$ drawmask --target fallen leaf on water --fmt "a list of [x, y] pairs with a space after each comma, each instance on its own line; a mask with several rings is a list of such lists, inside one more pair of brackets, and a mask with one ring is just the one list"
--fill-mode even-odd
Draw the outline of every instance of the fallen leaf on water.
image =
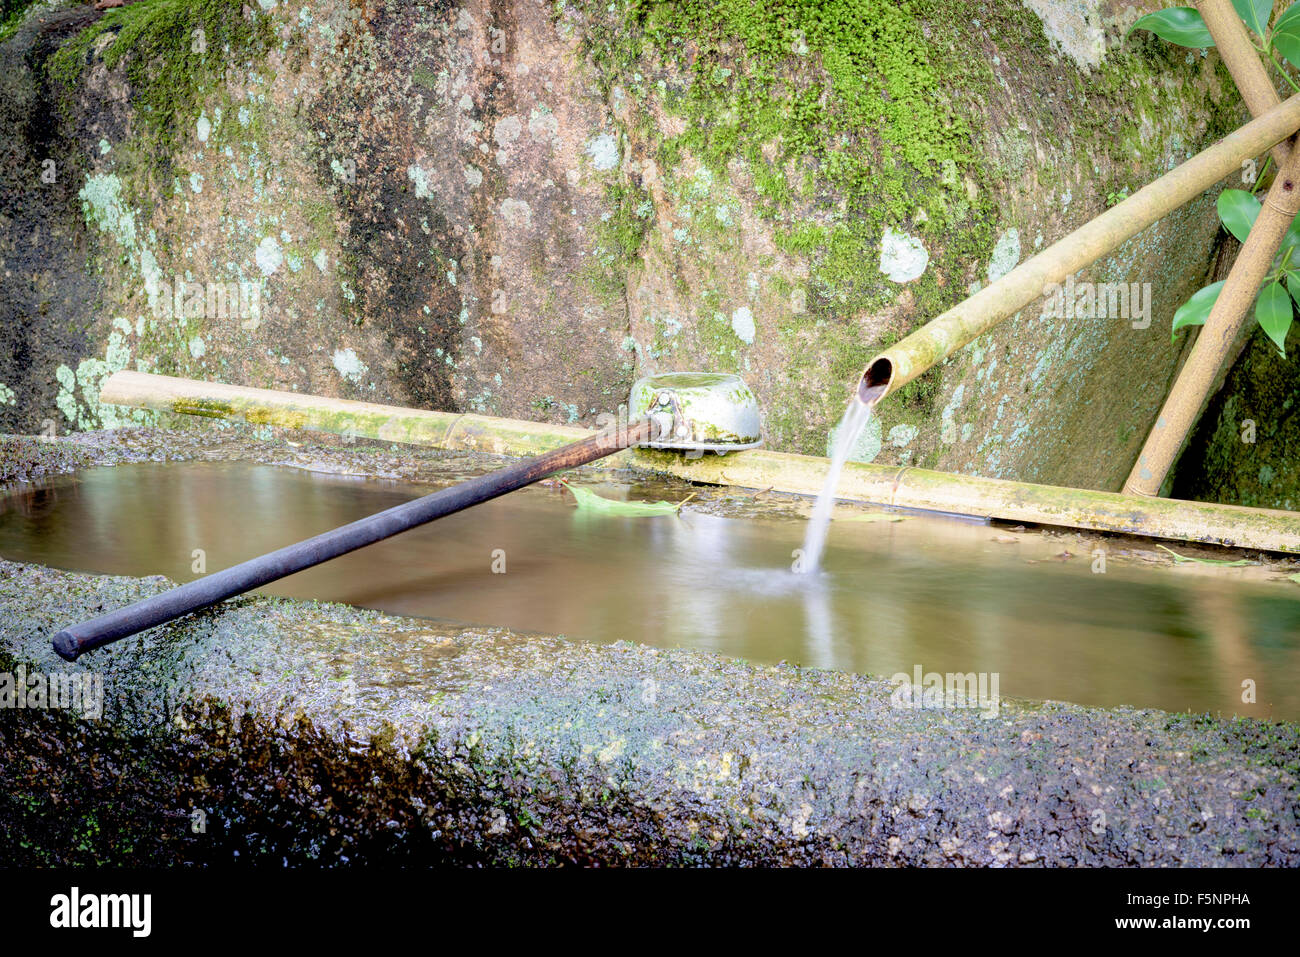
[[1156, 543], [1156, 547], [1172, 555], [1176, 564], [1182, 564], [1193, 563], [1197, 564], [1230, 567], [1248, 566], [1258, 564], [1249, 560], [1243, 559], [1233, 561], [1206, 559], [1189, 556], [1183, 556], [1162, 545]]
[[567, 482], [561, 483], [572, 493], [579, 509], [613, 515], [632, 516], [646, 516], [675, 514], [685, 502], [694, 497], [694, 492], [680, 503], [661, 501], [657, 502], [625, 501], [607, 499], [586, 489], [575, 487]]

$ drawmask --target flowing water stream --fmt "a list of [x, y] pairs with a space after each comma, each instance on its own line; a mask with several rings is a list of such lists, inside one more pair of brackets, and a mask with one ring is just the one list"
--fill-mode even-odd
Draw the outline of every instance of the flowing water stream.
[[863, 390], [861, 396], [855, 394], [849, 403], [838, 430], [832, 451], [830, 468], [813, 510], [803, 544], [801, 561], [797, 569], [806, 575], [819, 573], [836, 499], [836, 493], [841, 475], [851, 453], [870, 419], [874, 406], [885, 390], [885, 386], [875, 386]]
[[[562, 488], [535, 486], [483, 504], [275, 583], [266, 592], [295, 598], [330, 600], [473, 627], [496, 626], [598, 642], [626, 641], [715, 652], [760, 662], [782, 661], [888, 677], [901, 672], [999, 674], [1001, 695], [1300, 719], [1300, 622], [1300, 587], [1259, 579], [1265, 568], [1174, 567], [1149, 544], [1112, 540], [1107, 573], [1093, 574], [1086, 547], [1071, 540], [930, 515], [885, 515], [841, 506], [817, 576], [791, 574], [787, 566], [808, 525], [797, 500], [713, 492], [696, 498], [678, 514], [638, 518], [580, 511]], [[426, 493], [430, 486], [237, 462], [133, 464], [89, 470], [0, 498], [0, 557], [59, 568], [131, 576], [162, 574], [180, 582], [196, 578], [196, 550], [211, 572]], [[681, 500], [688, 492], [682, 485], [610, 483], [592, 488], [607, 497]], [[1258, 682], [1258, 703], [1241, 703], [1241, 681]], [[1144, 548], [1158, 567], [1122, 557], [1128, 548]]]

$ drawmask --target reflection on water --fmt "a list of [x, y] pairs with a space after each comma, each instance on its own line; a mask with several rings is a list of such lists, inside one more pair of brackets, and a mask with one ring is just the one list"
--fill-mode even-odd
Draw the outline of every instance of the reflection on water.
[[[1279, 587], [1112, 564], [1107, 574], [1091, 574], [1088, 561], [1027, 563], [1015, 548], [991, 544], [989, 528], [934, 517], [893, 524], [838, 523], [818, 576], [789, 571], [807, 522], [788, 518], [734, 519], [686, 509], [680, 517], [630, 518], [580, 512], [557, 490], [531, 487], [278, 582], [266, 591], [291, 597], [337, 600], [397, 613], [595, 640], [692, 647], [765, 662], [779, 661], [889, 676], [897, 672], [997, 672], [1004, 695], [1300, 719], [1300, 595]], [[190, 581], [197, 548], [211, 572], [424, 493], [426, 488], [240, 463], [197, 463], [96, 468], [59, 483], [0, 499], [0, 557], [63, 568], [124, 575], [159, 574]], [[1256, 681], [1258, 704], [1241, 704], [1241, 682]]]

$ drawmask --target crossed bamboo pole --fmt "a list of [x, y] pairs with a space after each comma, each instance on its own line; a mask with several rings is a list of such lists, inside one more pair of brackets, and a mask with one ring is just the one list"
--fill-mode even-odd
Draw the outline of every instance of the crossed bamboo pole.
[[[1290, 226], [1300, 208], [1300, 153], [1290, 142], [1272, 147], [1280, 168], [1262, 204], [1262, 208], [1191, 351], [1167, 397], [1124, 486], [1124, 493], [1156, 497], [1206, 402], [1215, 381], [1243, 327], [1249, 322], [1250, 308]], [[1200, 0], [1197, 5], [1225, 64], [1251, 112], [1258, 117], [1277, 107], [1280, 101], [1246, 33], [1245, 27], [1227, 0]]]
[[[1214, 40], [1219, 53], [1253, 118], [1261, 116], [1278, 106], [1281, 101], [1247, 34], [1246, 29], [1228, 0], [1199, 0], [1196, 4]], [[1279, 168], [1283, 167], [1290, 153], [1290, 142], [1282, 142], [1272, 147], [1270, 153]]]

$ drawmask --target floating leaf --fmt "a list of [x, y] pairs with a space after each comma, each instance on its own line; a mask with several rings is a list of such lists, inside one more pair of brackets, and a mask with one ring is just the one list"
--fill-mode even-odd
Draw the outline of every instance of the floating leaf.
[[1216, 204], [1219, 216], [1225, 227], [1241, 242], [1245, 242], [1261, 208], [1260, 200], [1248, 191], [1236, 189], [1226, 189], [1220, 195]]
[[1287, 576], [1288, 580], [1300, 585], [1300, 573]]
[[1300, 0], [1286, 9], [1275, 21], [1270, 43], [1283, 57], [1294, 65], [1300, 64]]
[[1263, 288], [1256, 303], [1255, 316], [1260, 326], [1269, 337], [1278, 347], [1281, 354], [1285, 357], [1285, 340], [1293, 319], [1293, 302], [1280, 282], [1273, 282]]
[[1249, 28], [1262, 38], [1265, 34], [1273, 6], [1273, 0], [1232, 0], [1233, 7]]
[[1249, 560], [1243, 559], [1232, 561], [1207, 559], [1181, 555], [1163, 545], [1157, 544], [1156, 546], [1172, 555], [1176, 564], [1186, 564], [1191, 563], [1205, 565], [1232, 567], [1248, 566], [1258, 564]]
[[608, 499], [586, 489], [573, 486], [567, 482], [561, 483], [572, 493], [579, 509], [612, 515], [631, 516], [647, 516], [675, 514], [689, 498], [694, 497], [694, 493], [682, 502], [674, 503], [663, 501], [656, 502], [626, 501]]
[[1176, 335], [1179, 329], [1185, 326], [1200, 325], [1205, 322], [1226, 281], [1226, 279], [1207, 286], [1193, 294], [1174, 314], [1172, 330], [1172, 338], [1176, 339]]
[[1181, 46], [1204, 48], [1214, 47], [1214, 41], [1200, 14], [1195, 9], [1188, 7], [1174, 7], [1146, 15], [1137, 20], [1129, 32], [1139, 29], [1144, 29], [1154, 33], [1162, 39]]

